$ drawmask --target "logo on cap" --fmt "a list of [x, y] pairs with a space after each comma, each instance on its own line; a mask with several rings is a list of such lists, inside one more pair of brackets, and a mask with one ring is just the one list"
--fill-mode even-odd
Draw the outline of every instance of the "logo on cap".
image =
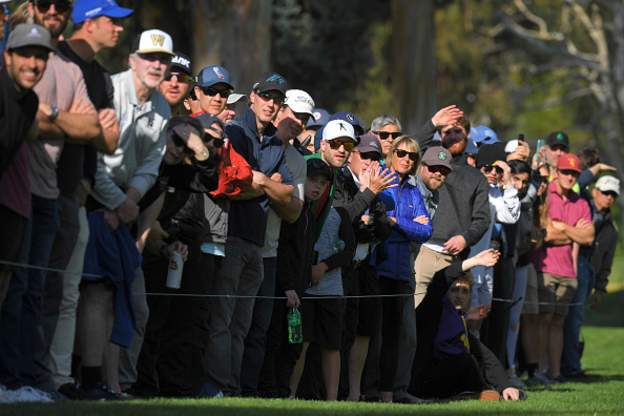
[[33, 27], [30, 32], [29, 31], [28, 37], [36, 37], [41, 38], [41, 35], [37, 29]]
[[569, 164], [573, 167], [576, 167], [576, 162], [575, 158], [574, 158], [570, 156], [569, 155], [568, 160]]
[[165, 39], [164, 35], [160, 34], [152, 34], [151, 36], [151, 40], [153, 45], [163, 47], [164, 45]]
[[280, 85], [285, 83], [286, 82], [284, 78], [280, 75], [275, 73], [271, 75], [266, 79], [266, 82], [274, 82]]
[[313, 113], [314, 117], [315, 120], [319, 120], [322, 116], [323, 115], [319, 112], [317, 111]]
[[345, 118], [351, 123], [355, 122], [354, 121], [354, 118], [352, 114], [350, 113], [348, 113]]
[[440, 151], [438, 154], [438, 159], [442, 161], [446, 160], [447, 156], [445, 152]]
[[347, 129], [344, 125], [343, 123], [339, 123], [340, 128], [341, 132], [343, 130], [347, 131]]
[[560, 131], [558, 134], [557, 132], [556, 138], [559, 142], [560, 141], [564, 140], [564, 137], [562, 133]]
[[187, 59], [180, 56], [177, 56], [173, 58], [171, 62], [174, 64], [178, 64], [183, 66], [185, 67], [189, 67], [190, 65], [190, 61]]
[[222, 80], [226, 79], [225, 78], [225, 76], [219, 67], [212, 67], [213, 71], [218, 78]]

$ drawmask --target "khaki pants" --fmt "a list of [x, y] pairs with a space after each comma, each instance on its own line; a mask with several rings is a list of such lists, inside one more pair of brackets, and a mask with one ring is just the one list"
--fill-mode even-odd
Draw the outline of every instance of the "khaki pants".
[[423, 245], [420, 249], [414, 265], [416, 282], [414, 299], [415, 301], [414, 307], [417, 308], [424, 298], [428, 287], [434, 275], [439, 271], [450, 265], [453, 259], [453, 255], [441, 253], [435, 251]]

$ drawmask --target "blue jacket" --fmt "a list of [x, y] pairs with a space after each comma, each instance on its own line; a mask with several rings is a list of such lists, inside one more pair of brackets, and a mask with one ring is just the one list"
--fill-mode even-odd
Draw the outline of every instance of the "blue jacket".
[[411, 281], [413, 274], [413, 267], [410, 246], [411, 242], [423, 243], [429, 239], [432, 233], [431, 219], [426, 225], [414, 221], [415, 217], [424, 216], [429, 217], [421, 194], [413, 177], [410, 177], [399, 186], [385, 190], [385, 195], [393, 199], [395, 204], [394, 209], [387, 211], [387, 215], [397, 219], [397, 223], [392, 228], [392, 232], [389, 238], [379, 245], [371, 257], [371, 265], [376, 267], [379, 276], [404, 281]]

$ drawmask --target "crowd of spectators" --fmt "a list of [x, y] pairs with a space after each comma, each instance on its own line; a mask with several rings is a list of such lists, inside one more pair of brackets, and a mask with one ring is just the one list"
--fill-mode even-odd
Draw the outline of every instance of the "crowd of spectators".
[[[474, 126], [455, 104], [438, 110], [417, 132], [404, 132], [398, 117], [380, 114], [367, 126], [351, 111], [331, 113], [317, 107], [310, 93], [293, 87], [277, 72], [262, 76], [252, 85], [237, 85], [227, 68], [213, 64], [194, 72], [191, 58], [163, 30], [151, 29], [139, 33], [128, 56], [128, 69], [112, 76], [95, 57], [103, 50], [116, 47], [131, 11], [110, 0], [32, 0], [20, 4], [10, 18], [0, 77], [0, 402], [75, 400], [117, 400], [135, 397], [199, 397], [245, 396], [418, 403], [441, 399], [522, 400], [526, 384], [553, 384], [587, 376], [581, 366], [583, 307], [590, 299], [597, 304], [605, 294], [618, 236], [611, 209], [621, 191], [616, 169], [602, 162], [593, 148], [574, 155], [567, 133], [553, 130], [532, 146], [523, 136], [505, 142], [486, 126]], [[62, 37], [71, 19], [72, 33]], [[0, 13], [7, 22], [6, 4]]]

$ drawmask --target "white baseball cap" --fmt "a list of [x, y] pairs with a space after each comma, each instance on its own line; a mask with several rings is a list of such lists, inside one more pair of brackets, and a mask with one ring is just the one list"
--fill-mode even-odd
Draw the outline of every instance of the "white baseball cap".
[[244, 94], [236, 93], [231, 93], [228, 97], [226, 104], [229, 105], [237, 103], [240, 100], [246, 96]]
[[609, 175], [604, 175], [599, 178], [595, 184], [595, 188], [601, 191], [606, 192], [610, 191], [615, 192], [619, 197], [620, 191], [620, 183], [619, 179], [613, 176]]
[[349, 123], [343, 120], [332, 120], [325, 125], [323, 129], [322, 140], [328, 141], [340, 138], [349, 138], [355, 142], [357, 142], [353, 126]]
[[298, 113], [302, 113], [309, 114], [314, 120], [315, 118], [314, 110], [315, 104], [311, 96], [305, 91], [298, 89], [290, 89], [286, 91], [284, 104], [288, 106], [293, 112]]
[[137, 53], [163, 53], [175, 56], [173, 49], [173, 42], [171, 36], [166, 32], [156, 29], [150, 29], [142, 32], [138, 39], [135, 51]]
[[505, 153], [512, 153], [516, 151], [519, 146], [519, 143], [517, 139], [514, 139], [507, 142], [504, 149]]

